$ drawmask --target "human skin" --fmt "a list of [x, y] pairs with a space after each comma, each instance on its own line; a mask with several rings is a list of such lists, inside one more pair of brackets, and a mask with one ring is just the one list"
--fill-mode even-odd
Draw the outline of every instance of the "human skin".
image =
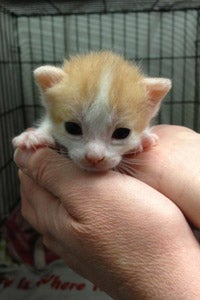
[[[139, 167], [135, 176], [146, 181], [149, 185], [132, 177], [111, 171], [99, 174], [85, 172], [79, 169], [69, 160], [60, 156], [54, 150], [43, 148], [35, 152], [23, 153], [26, 157], [22, 159], [22, 151], [18, 151], [15, 156], [15, 160], [21, 170], [20, 175], [22, 202], [22, 212], [25, 217], [43, 236], [44, 243], [52, 250], [61, 255], [68, 265], [73, 269], [96, 284], [115, 299], [152, 299], [156, 300], [199, 299], [200, 295], [199, 279], [200, 273], [200, 254], [199, 245], [195, 239], [181, 211], [169, 198], [173, 196], [173, 200], [176, 204], [185, 186], [185, 179], [177, 172], [169, 173], [175, 169], [176, 157], [183, 154], [181, 171], [186, 173], [191, 163], [182, 147], [188, 145], [187, 140], [191, 140], [191, 152], [194, 146], [199, 147], [199, 135], [185, 128], [169, 126], [159, 126], [154, 129], [160, 137], [159, 145], [148, 151], [137, 156], [146, 163]], [[190, 201], [198, 208], [198, 202], [193, 195], [197, 194], [195, 182], [193, 192], [187, 194], [181, 202]], [[172, 143], [171, 150], [167, 153], [165, 149], [167, 142]], [[169, 194], [166, 198], [167, 184], [171, 184]], [[182, 139], [177, 137], [179, 131], [179, 136], [185, 137], [185, 144]], [[174, 154], [174, 160], [168, 156]], [[159, 160], [155, 167], [155, 158]], [[175, 143], [180, 143], [181, 150]], [[148, 165], [145, 160], [150, 158]], [[162, 171], [167, 164], [167, 170]], [[172, 138], [173, 133], [177, 138]], [[172, 181], [171, 174], [174, 176]]]
[[159, 138], [158, 144], [149, 151], [141, 153], [136, 158], [144, 163], [135, 166], [136, 170], [135, 177], [145, 182], [163, 194], [174, 202], [181, 210], [191, 223], [200, 229], [200, 151], [200, 134], [188, 128], [177, 126], [158, 125], [154, 128], [154, 132], [158, 134]]

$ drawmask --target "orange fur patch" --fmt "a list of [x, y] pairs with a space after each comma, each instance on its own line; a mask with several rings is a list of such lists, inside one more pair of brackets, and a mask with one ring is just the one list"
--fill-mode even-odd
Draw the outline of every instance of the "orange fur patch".
[[148, 125], [147, 110], [148, 110], [146, 90], [142, 80], [144, 77], [141, 73], [138, 67], [124, 60], [123, 58], [108, 51], [106, 52], [91, 53], [87, 55], [73, 57], [64, 63], [63, 70], [66, 74], [62, 81], [46, 91], [44, 95], [50, 109], [51, 116], [56, 124], [64, 120], [77, 120], [77, 116], [81, 115], [84, 109], [91, 105], [97, 96], [100, 89], [100, 82], [104, 72], [107, 70], [111, 73], [112, 78], [109, 93], [109, 105], [114, 111], [118, 120], [119, 125], [123, 127], [134, 128], [135, 131], [140, 132]]

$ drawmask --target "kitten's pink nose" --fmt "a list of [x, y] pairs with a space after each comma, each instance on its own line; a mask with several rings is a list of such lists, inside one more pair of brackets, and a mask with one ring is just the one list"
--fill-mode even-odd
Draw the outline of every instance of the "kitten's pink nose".
[[105, 158], [104, 156], [96, 156], [91, 154], [87, 154], [86, 153], [85, 158], [91, 165], [96, 165], [103, 161]]

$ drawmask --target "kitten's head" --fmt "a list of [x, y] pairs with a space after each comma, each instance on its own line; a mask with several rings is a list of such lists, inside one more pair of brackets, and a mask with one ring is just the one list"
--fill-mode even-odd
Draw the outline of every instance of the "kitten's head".
[[110, 52], [102, 52], [98, 53], [93, 53], [83, 56], [77, 56], [65, 62], [64, 66], [61, 68], [50, 66], [43, 66], [35, 70], [35, 78], [40, 87], [44, 105], [51, 121], [52, 131], [57, 142], [67, 148], [70, 158], [81, 167], [88, 170], [97, 170], [102, 171], [116, 167], [120, 162], [125, 153], [136, 148], [140, 145], [142, 134], [148, 126], [150, 121], [156, 114], [159, 109], [160, 103], [171, 87], [171, 80], [162, 78], [147, 78], [142, 75], [138, 67], [124, 60], [120, 57]]

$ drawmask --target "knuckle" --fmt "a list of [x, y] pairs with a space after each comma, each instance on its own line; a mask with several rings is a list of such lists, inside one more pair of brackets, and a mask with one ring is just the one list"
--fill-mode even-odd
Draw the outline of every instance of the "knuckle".
[[93, 237], [94, 239], [92, 232], [93, 232], [90, 226], [89, 225], [85, 225], [78, 223], [80, 222], [72, 221], [70, 225], [70, 232], [71, 240], [75, 241], [77, 243], [82, 247], [84, 247], [84, 245], [91, 245], [92, 243]]
[[37, 183], [45, 182], [48, 175], [49, 162], [46, 158], [45, 160], [44, 149], [40, 149], [42, 150], [36, 151], [36, 152], [32, 158], [33, 159], [30, 159], [28, 167], [28, 173], [30, 169], [31, 174], [30, 174]]
[[45, 181], [47, 173], [47, 169], [48, 165], [46, 161], [44, 160], [39, 164], [38, 163], [37, 168], [34, 169], [33, 174], [34, 177], [37, 182], [41, 182]]

